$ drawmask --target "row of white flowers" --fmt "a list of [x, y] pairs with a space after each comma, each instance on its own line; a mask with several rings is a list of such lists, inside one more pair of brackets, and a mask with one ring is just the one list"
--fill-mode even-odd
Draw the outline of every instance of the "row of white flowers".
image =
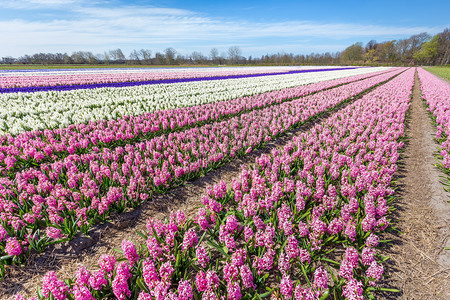
[[5, 76], [36, 76], [69, 75], [100, 74], [146, 73], [185, 73], [189, 74], [196, 73], [200, 74], [203, 73], [207, 74], [213, 72], [220, 76], [221, 73], [244, 74], [252, 74], [278, 72], [285, 72], [299, 70], [319, 69], [338, 68], [335, 66], [266, 66], [262, 67], [258, 66], [259, 67], [200, 67], [178, 68], [170, 68], [162, 67], [150, 68], [146, 67], [140, 68], [97, 68], [65, 69], [48, 69], [34, 70], [30, 69], [20, 70], [0, 70], [0, 77]]
[[54, 91], [33, 93], [12, 93], [0, 95], [0, 134], [16, 134], [29, 130], [65, 127], [72, 124], [84, 123], [92, 120], [109, 119], [117, 118], [124, 115], [138, 115], [148, 112], [227, 100], [311, 83], [380, 71], [388, 68], [360, 68], [360, 69], [268, 76], [236, 79], [178, 83], [116, 88], [106, 88], [64, 91], [58, 92]]

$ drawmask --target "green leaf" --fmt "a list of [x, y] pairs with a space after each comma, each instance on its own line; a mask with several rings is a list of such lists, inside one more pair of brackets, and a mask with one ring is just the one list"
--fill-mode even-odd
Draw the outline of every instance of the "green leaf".
[[146, 240], [147, 240], [148, 236], [148, 235], [145, 234], [138, 230], [137, 229], [136, 233]]
[[335, 264], [336, 265], [340, 266], [340, 263], [337, 262], [333, 260], [326, 258], [320, 258], [320, 260]]
[[259, 283], [268, 278], [269, 274], [265, 274], [265, 275], [258, 279], [257, 283]]
[[44, 297], [43, 293], [42, 292], [42, 291], [38, 285], [37, 290], [37, 295], [39, 299], [43, 299]]
[[309, 286], [311, 286], [311, 282], [310, 282], [305, 269], [303, 265], [304, 264], [300, 264], [301, 268], [302, 271]]
[[7, 255], [0, 257], [0, 261], [6, 260], [12, 257], [11, 255]]
[[205, 231], [201, 238], [200, 239], [198, 243], [198, 245], [200, 245], [204, 238], [207, 232]]
[[123, 250], [115, 248], [113, 248], [113, 250], [123, 255], [124, 254]]
[[223, 250], [223, 248], [211, 241], [208, 241], [208, 244], [216, 249], [220, 252], [225, 256], [228, 258], [232, 257], [231, 256]]
[[324, 300], [328, 298], [329, 294], [329, 289], [327, 289], [324, 293], [319, 299], [320, 300]]
[[180, 263], [181, 258], [180, 253], [178, 253], [176, 259], [175, 268], [179, 268], [177, 267], [181, 264]]
[[336, 277], [328, 265], [329, 264], [325, 264], [325, 265], [332, 277], [333, 281], [334, 282], [336, 283], [338, 281]]
[[146, 285], [144, 283], [141, 277], [137, 278], [136, 281], [137, 284], [141, 289], [142, 290], [148, 293], [150, 292]]
[[397, 289], [389, 288], [376, 287], [374, 288], [370, 288], [367, 290], [373, 291], [371, 290], [382, 291], [391, 292], [398, 293], [401, 291]]
[[383, 262], [388, 260], [391, 258], [388, 256], [383, 256], [381, 260], [381, 262]]
[[261, 298], [264, 298], [268, 296], [273, 292], [271, 291], [261, 294], [257, 295]]

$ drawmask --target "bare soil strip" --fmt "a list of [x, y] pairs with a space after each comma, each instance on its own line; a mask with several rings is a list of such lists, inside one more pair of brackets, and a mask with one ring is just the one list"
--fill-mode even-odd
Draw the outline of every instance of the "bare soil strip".
[[387, 277], [381, 286], [394, 288], [400, 290], [400, 293], [393, 293], [379, 294], [379, 298], [386, 299], [450, 299], [450, 251], [443, 248], [450, 246], [450, 203], [450, 195], [444, 191], [443, 187], [439, 181], [439, 177], [443, 175], [434, 165], [435, 161], [434, 154], [437, 149], [437, 145], [433, 139], [434, 132], [430, 120], [424, 108], [420, 93], [420, 87], [417, 73], [407, 129], [408, 141], [405, 148], [405, 156], [402, 160], [399, 175], [399, 190], [401, 199], [395, 205], [397, 209], [392, 217], [401, 233], [385, 234], [385, 238], [393, 240], [392, 245], [385, 248], [381, 254], [391, 257], [385, 268]]

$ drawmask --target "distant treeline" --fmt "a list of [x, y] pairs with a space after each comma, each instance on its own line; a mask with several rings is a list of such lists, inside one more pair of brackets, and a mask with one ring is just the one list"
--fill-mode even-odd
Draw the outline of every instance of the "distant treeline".
[[127, 58], [121, 49], [110, 50], [101, 54], [94, 54], [88, 51], [81, 51], [75, 52], [70, 55], [66, 53], [37, 53], [16, 58], [12, 57], [2, 57], [0, 64], [105, 64], [152, 65], [221, 65], [226, 64], [249, 65], [448, 65], [450, 61], [450, 33], [448, 27], [442, 32], [433, 36], [425, 32], [412, 36], [408, 39], [394, 40], [379, 43], [373, 39], [365, 45], [358, 43], [351, 45], [341, 52], [331, 53], [312, 53], [308, 55], [299, 55], [288, 53], [267, 54], [260, 57], [243, 57], [240, 47], [234, 46], [229, 48], [227, 52], [219, 53], [218, 48], [212, 48], [207, 56], [196, 50], [189, 55], [182, 55], [172, 48], [168, 48], [161, 52], [152, 53], [149, 49], [133, 50]]

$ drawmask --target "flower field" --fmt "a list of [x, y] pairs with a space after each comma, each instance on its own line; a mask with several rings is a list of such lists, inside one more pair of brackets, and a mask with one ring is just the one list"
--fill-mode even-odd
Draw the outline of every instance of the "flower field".
[[[45, 253], [53, 245], [73, 239], [80, 232], [88, 236], [93, 226], [107, 222], [113, 214], [121, 214], [153, 200], [155, 195], [166, 193], [271, 143], [282, 137], [289, 139], [286, 144], [267, 153], [257, 154], [250, 165], [243, 165], [239, 176], [207, 187], [197, 196], [199, 205], [194, 216], [177, 209], [164, 219], [149, 218], [139, 244], [124, 238], [118, 255], [100, 254], [95, 268], [81, 267], [69, 278], [58, 278], [56, 271], [47, 272], [36, 290], [36, 298], [43, 299], [291, 299], [375, 299], [376, 292], [395, 292], [382, 284], [386, 258], [382, 253], [385, 232], [392, 227], [390, 214], [398, 197], [395, 185], [399, 160], [405, 145], [407, 120], [417, 71], [424, 100], [437, 125], [436, 138], [440, 144], [439, 167], [450, 176], [448, 113], [449, 85], [420, 68], [255, 67], [251, 68], [218, 68], [167, 70], [86, 70], [0, 71], [1, 134], [0, 141], [0, 274], [6, 277], [9, 266], [25, 264], [32, 254]], [[303, 125], [311, 126], [287, 138], [287, 133]], [[13, 299], [26, 299], [19, 294]], [[30, 88], [16, 91], [12, 88]]]
[[419, 67], [418, 73], [421, 84], [422, 96], [427, 106], [427, 109], [430, 113], [436, 126], [436, 139], [440, 145], [440, 149], [438, 166], [443, 172], [447, 174], [447, 178], [445, 184], [448, 190], [450, 186], [450, 142], [448, 138], [450, 135], [450, 106], [449, 102], [450, 96], [450, 86], [446, 83], [423, 69]]
[[117, 86], [127, 82], [146, 84], [162, 83], [166, 81], [170, 83], [175, 82], [206, 80], [253, 77], [297, 73], [317, 72], [325, 70], [336, 70], [355, 69], [351, 67], [342, 67], [338, 68], [326, 67], [317, 68], [313, 67], [273, 67], [271, 68], [245, 68], [244, 70], [237, 68], [173, 69], [166, 69], [162, 71], [158, 69], [132, 69], [122, 70], [112, 69], [108, 70], [102, 69], [53, 71], [49, 70], [36, 72], [24, 71], [0, 71], [0, 91], [5, 92], [9, 92], [28, 91], [20, 88], [29, 88], [29, 90], [55, 90], [70, 89], [74, 89], [92, 87]]
[[90, 121], [116, 119], [123, 116], [138, 115], [159, 110], [168, 110], [181, 107], [192, 106], [239, 98], [316, 82], [362, 74], [371, 73], [369, 69], [353, 69], [344, 71], [329, 71], [300, 74], [277, 75], [248, 78], [191, 82], [184, 82], [173, 84], [141, 85], [142, 86], [83, 89], [68, 91], [56, 91], [29, 93], [6, 93], [0, 94], [0, 102], [2, 106], [0, 110], [0, 116], [2, 120], [0, 133], [16, 135], [25, 131], [44, 129], [64, 128], [74, 124], [86, 123]]

